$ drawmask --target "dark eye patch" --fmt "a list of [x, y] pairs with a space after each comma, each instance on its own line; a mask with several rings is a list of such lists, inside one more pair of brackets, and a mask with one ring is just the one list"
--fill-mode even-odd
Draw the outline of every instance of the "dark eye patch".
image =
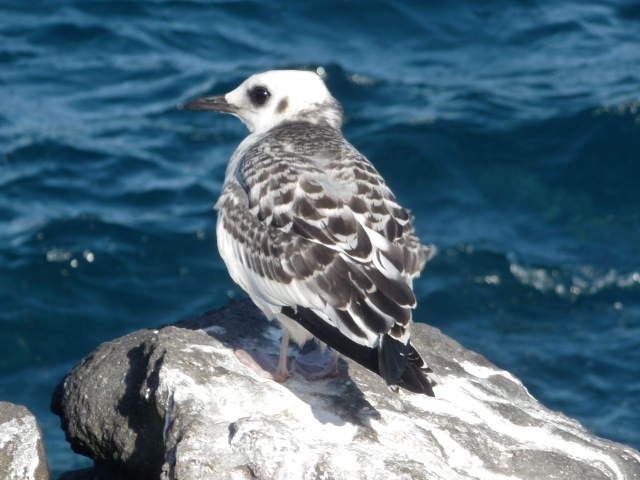
[[263, 86], [255, 86], [249, 91], [249, 95], [253, 104], [257, 106], [263, 106], [267, 101], [271, 95], [271, 94], [267, 88]]
[[288, 100], [287, 98], [283, 98], [278, 104], [277, 108], [277, 112], [279, 113], [283, 113], [288, 107]]

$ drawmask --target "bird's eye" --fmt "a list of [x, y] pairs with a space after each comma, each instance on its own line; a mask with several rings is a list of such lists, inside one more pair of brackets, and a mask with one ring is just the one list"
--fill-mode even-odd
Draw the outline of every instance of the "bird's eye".
[[262, 86], [256, 86], [250, 90], [249, 94], [253, 104], [257, 106], [261, 106], [265, 104], [271, 95], [268, 89]]

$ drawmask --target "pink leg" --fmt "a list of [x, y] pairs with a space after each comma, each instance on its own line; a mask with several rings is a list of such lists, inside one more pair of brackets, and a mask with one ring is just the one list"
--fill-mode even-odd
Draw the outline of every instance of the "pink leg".
[[335, 351], [327, 348], [323, 351], [317, 349], [307, 354], [298, 357], [295, 364], [296, 372], [300, 373], [306, 380], [313, 381], [329, 377], [336, 377], [338, 374], [338, 366], [339, 354]]
[[[283, 328], [282, 333], [281, 345], [279, 357], [278, 366], [276, 373], [277, 377], [287, 379], [290, 374], [289, 366], [288, 349], [289, 341], [290, 337], [288, 332]], [[295, 365], [295, 360], [292, 360], [294, 363]]]
[[265, 354], [255, 351], [236, 350], [234, 353], [241, 362], [263, 377], [271, 379], [281, 383], [287, 380], [294, 368], [295, 360], [288, 357], [289, 333], [283, 330], [280, 354], [278, 356]]

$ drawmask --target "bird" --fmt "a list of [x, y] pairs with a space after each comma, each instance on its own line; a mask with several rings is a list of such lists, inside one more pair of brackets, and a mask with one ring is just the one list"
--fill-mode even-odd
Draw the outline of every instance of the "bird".
[[[431, 370], [411, 343], [410, 330], [416, 300], [412, 283], [435, 252], [435, 246], [421, 244], [415, 232], [409, 211], [403, 208], [372, 163], [342, 136], [343, 110], [317, 72], [305, 70], [273, 70], [252, 75], [227, 94], [196, 98], [182, 107], [186, 110], [214, 111], [234, 115], [246, 125], [250, 133], [239, 145], [229, 160], [220, 197], [214, 207], [218, 214], [216, 227], [217, 247], [230, 275], [269, 320], [276, 319], [282, 327], [280, 354], [276, 356], [254, 351], [236, 350], [236, 357], [265, 377], [283, 382], [296, 371], [309, 380], [337, 376], [339, 355], [346, 356], [380, 376], [393, 391], [401, 387], [411, 392], [433, 396], [436, 383]], [[292, 359], [287, 355], [290, 340], [301, 346], [313, 338], [319, 344], [321, 352]]]

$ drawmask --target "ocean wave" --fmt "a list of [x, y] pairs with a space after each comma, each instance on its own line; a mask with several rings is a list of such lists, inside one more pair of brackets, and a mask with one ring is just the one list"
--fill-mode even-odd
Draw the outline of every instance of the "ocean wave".
[[593, 296], [603, 291], [612, 289], [631, 290], [640, 288], [640, 271], [636, 271], [624, 273], [613, 269], [603, 270], [590, 266], [580, 266], [575, 268], [567, 269], [526, 266], [516, 262], [511, 262], [509, 268], [511, 274], [523, 285], [529, 286], [542, 293], [555, 295], [561, 298], [573, 299], [583, 296]]

